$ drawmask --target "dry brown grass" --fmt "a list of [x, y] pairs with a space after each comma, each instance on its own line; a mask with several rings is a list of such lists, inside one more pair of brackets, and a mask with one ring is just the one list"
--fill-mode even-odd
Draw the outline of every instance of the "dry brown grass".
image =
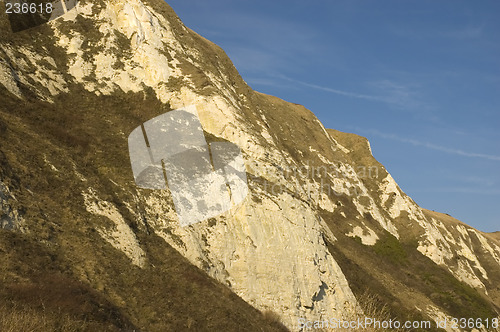
[[272, 327], [279, 329], [287, 330], [280, 317], [279, 314], [276, 313], [270, 310], [266, 310], [262, 312], [262, 315], [265, 321]]
[[[370, 293], [364, 292], [358, 299], [359, 304], [362, 308], [362, 312], [358, 311], [355, 315], [356, 318], [360, 316], [363, 317], [367, 317], [375, 319], [379, 321], [388, 321], [392, 318], [390, 312], [389, 308], [386, 303], [382, 302], [378, 297]], [[370, 327], [364, 331], [386, 331], [386, 329], [381, 329]], [[407, 331], [404, 329], [393, 329], [393, 331]]]
[[[355, 321], [359, 318], [363, 321], [365, 317], [370, 318], [381, 322], [393, 320], [395, 319], [391, 315], [389, 307], [375, 295], [366, 291], [362, 295], [357, 298], [359, 306], [355, 308], [354, 312], [349, 316], [343, 319], [343, 321]], [[367, 332], [371, 332], [388, 331], [384, 328], [379, 328], [371, 326], [367, 326], [362, 330]], [[339, 329], [335, 329], [335, 331], [358, 331], [361, 329], [348, 329], [343, 328]], [[408, 331], [410, 330], [399, 328], [401, 329], [389, 329], [392, 331]]]
[[77, 321], [67, 314], [60, 315], [50, 314], [26, 307], [1, 305], [0, 308], [0, 331], [5, 332], [27, 332], [50, 331], [72, 332], [81, 331], [88, 331], [90, 327], [85, 321]]

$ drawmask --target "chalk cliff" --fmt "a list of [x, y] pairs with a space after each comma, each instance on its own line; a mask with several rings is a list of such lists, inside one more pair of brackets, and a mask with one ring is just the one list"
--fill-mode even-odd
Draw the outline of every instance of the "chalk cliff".
[[[15, 34], [8, 31], [7, 15], [2, 14], [0, 24], [7, 32], [0, 39], [0, 211], [3, 243], [0, 252], [7, 262], [15, 250], [50, 256], [52, 269], [92, 289], [123, 318], [107, 321], [115, 328], [136, 327], [146, 331], [183, 330], [233, 330], [282, 329], [280, 325], [257, 311], [274, 313], [289, 330], [299, 330], [298, 320], [350, 319], [367, 311], [360, 295], [368, 292], [387, 304], [392, 315], [401, 319], [439, 319], [443, 317], [498, 318], [500, 303], [500, 242], [492, 235], [482, 233], [449, 216], [421, 208], [403, 192], [385, 168], [373, 158], [368, 141], [360, 136], [327, 129], [307, 108], [253, 91], [242, 79], [222, 49], [185, 27], [169, 6], [160, 0], [80, 1], [75, 8], [51, 22]], [[134, 182], [128, 154], [127, 137], [138, 126], [157, 115], [194, 105], [207, 140], [232, 142], [240, 148], [245, 163], [249, 192], [244, 201], [217, 217], [181, 228], [169, 190], [140, 189]], [[29, 258], [4, 265], [1, 275], [11, 288], [22, 282], [32, 284], [35, 274]], [[44, 247], [39, 250], [7, 246], [22, 241]]]

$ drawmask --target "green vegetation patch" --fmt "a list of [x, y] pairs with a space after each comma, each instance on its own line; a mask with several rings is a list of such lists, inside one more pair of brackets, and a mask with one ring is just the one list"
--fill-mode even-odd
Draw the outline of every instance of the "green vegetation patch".
[[387, 259], [396, 264], [401, 264], [407, 262], [408, 255], [405, 249], [397, 238], [390, 233], [386, 232], [386, 233], [383, 237], [379, 239], [373, 247], [373, 249], [378, 255], [382, 256]]

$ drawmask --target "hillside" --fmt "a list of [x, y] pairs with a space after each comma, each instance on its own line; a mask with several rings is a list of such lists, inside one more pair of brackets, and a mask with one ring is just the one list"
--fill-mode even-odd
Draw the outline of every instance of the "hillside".
[[[299, 330], [298, 320], [348, 319], [369, 311], [364, 295], [387, 307], [391, 316], [403, 320], [436, 320], [445, 317], [498, 318], [500, 305], [500, 245], [494, 234], [484, 234], [444, 214], [423, 209], [402, 191], [381, 163], [373, 158], [368, 141], [362, 137], [325, 128], [312, 112], [303, 107], [251, 90], [221, 48], [185, 27], [170, 7], [161, 0], [80, 1], [75, 8], [55, 20], [12, 34], [8, 20], [0, 3], [0, 73], [0, 276], [0, 331], [7, 318], [23, 313], [55, 329], [69, 330], [214, 331], [266, 331]], [[171, 191], [139, 188], [135, 183], [130, 161], [128, 136], [149, 119], [194, 105], [207, 142], [231, 142], [241, 149], [249, 192], [242, 202], [218, 216], [182, 228]], [[207, 197], [215, 197], [219, 191], [208, 187]]]

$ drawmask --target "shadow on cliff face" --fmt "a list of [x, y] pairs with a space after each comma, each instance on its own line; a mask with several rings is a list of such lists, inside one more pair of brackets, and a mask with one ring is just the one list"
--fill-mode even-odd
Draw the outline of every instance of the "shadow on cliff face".
[[[11, 323], [21, 316], [47, 325], [47, 330], [58, 330], [57, 326], [89, 326], [87, 330], [110, 331], [133, 329], [152, 331], [181, 331], [189, 329], [200, 331], [287, 331], [278, 321], [270, 319], [244, 301], [230, 290], [196, 267], [158, 236], [148, 233], [126, 207], [126, 202], [134, 202], [135, 186], [129, 164], [126, 133], [144, 121], [168, 110], [168, 105], [160, 105], [153, 95], [124, 93], [111, 97], [99, 97], [76, 86], [72, 95], [59, 95], [53, 104], [29, 98], [17, 100], [0, 85], [0, 121], [4, 128], [0, 133], [0, 149], [5, 157], [0, 160], [0, 171], [16, 198], [16, 207], [25, 207], [23, 215], [28, 232], [24, 234], [0, 229], [0, 296], [2, 324]], [[80, 192], [90, 186], [99, 194], [100, 198], [114, 204], [134, 231], [147, 255], [148, 265], [142, 269], [132, 265], [128, 257], [103, 240], [96, 230], [103, 222], [100, 217], [87, 212]], [[79, 105], [78, 113], [67, 105]], [[14, 330], [24, 330], [18, 325]], [[0, 330], [9, 330], [3, 325]]]
[[136, 328], [123, 313], [100, 294], [86, 284], [75, 279], [66, 273], [60, 272], [61, 268], [58, 264], [56, 254], [52, 253], [43, 246], [35, 243], [27, 237], [18, 233], [0, 230], [0, 259], [2, 266], [0, 273], [1, 284], [0, 289], [0, 331], [29, 331], [33, 330], [56, 331], [82, 331], [86, 330], [105, 331], [131, 331]]

